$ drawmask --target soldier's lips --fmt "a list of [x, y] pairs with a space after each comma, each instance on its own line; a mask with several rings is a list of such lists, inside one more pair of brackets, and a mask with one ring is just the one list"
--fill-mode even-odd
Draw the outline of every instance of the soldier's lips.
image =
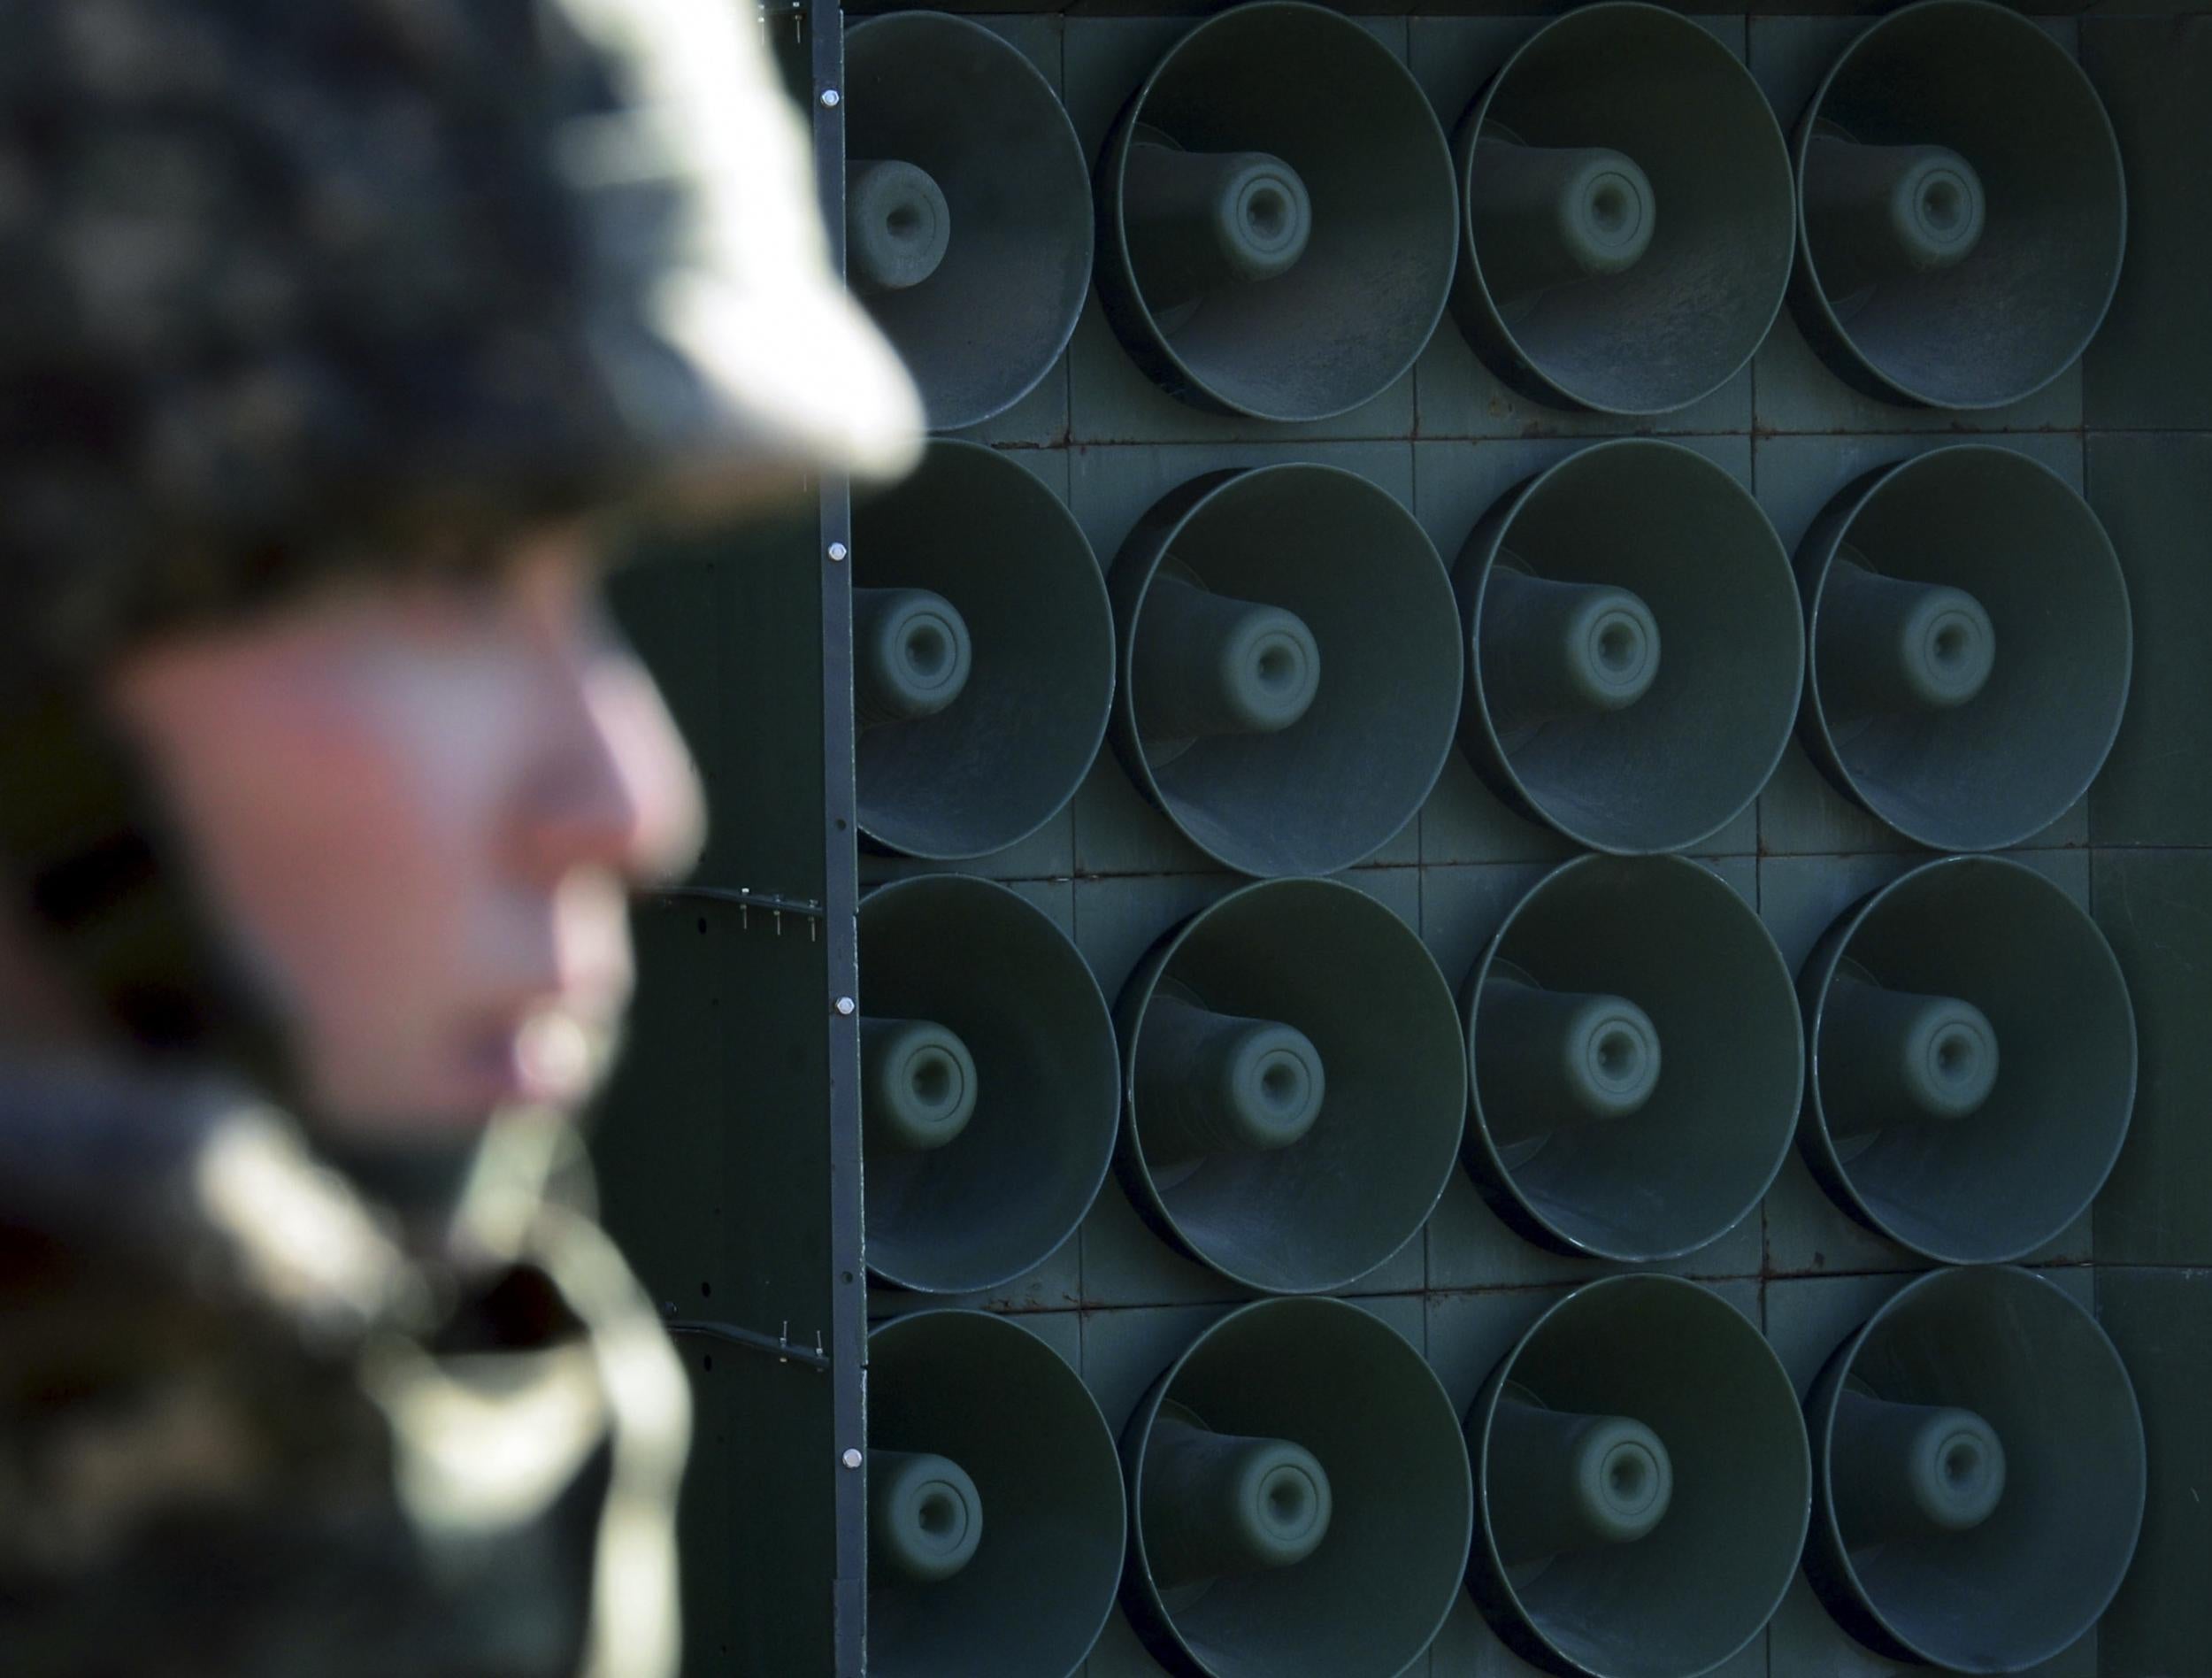
[[521, 1103], [563, 1106], [579, 1105], [588, 1094], [603, 1058], [603, 1046], [607, 1034], [572, 1011], [554, 1008], [488, 1022], [469, 1034], [461, 1058], [460, 1072], [469, 1105], [488, 1108]]

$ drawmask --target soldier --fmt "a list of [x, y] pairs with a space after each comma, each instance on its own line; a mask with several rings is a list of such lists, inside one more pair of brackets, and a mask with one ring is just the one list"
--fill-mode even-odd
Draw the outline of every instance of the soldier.
[[693, 774], [648, 677], [606, 629], [594, 597], [611, 519], [743, 516], [821, 464], [884, 475], [910, 458], [918, 416], [904, 374], [829, 275], [803, 141], [738, 0], [9, 0], [0, 10], [0, 1673], [41, 1674], [660, 1674], [674, 1670], [672, 1502], [687, 1419], [683, 1378], [636, 1285], [593, 1223], [570, 1119], [603, 1067], [628, 989], [625, 887], [682, 866], [700, 837]]

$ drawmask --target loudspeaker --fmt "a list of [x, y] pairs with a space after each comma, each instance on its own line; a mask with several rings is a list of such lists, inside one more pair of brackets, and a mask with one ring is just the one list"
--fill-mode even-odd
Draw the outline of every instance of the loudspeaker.
[[1789, 1378], [1755, 1326], [1715, 1292], [1676, 1277], [1615, 1275], [1576, 1289], [1547, 1311], [1492, 1374], [1467, 1418], [1466, 1437], [1476, 1470], [1479, 1518], [1467, 1575], [1473, 1596], [1501, 1639], [1525, 1661], [1566, 1678], [1693, 1678], [1718, 1667], [1758, 1636], [1793, 1579], [1808, 1526], [1811, 1473], [1804, 1425]]
[[853, 633], [857, 812], [862, 835], [885, 848], [933, 859], [968, 858], [1002, 851], [1033, 833], [1063, 808], [1087, 773], [1104, 737], [1115, 680], [1114, 627], [1102, 571], [1086, 538], [1053, 491], [1013, 459], [976, 443], [938, 440], [906, 481], [855, 508]]
[[1463, 243], [1452, 308], [1473, 349], [1502, 381], [1540, 403], [1615, 414], [1653, 414], [1681, 408], [1729, 381], [1752, 357], [1780, 309], [1790, 275], [1794, 232], [1790, 155], [1765, 97], [1735, 53], [1695, 21], [1657, 6], [1622, 1], [1584, 6], [1540, 27], [1505, 62], [1467, 112], [1455, 141], [1464, 198]]
[[1523, 1236], [1564, 1253], [1632, 1263], [1677, 1258], [1716, 1240], [1755, 1208], [1788, 1153], [1803, 1082], [1801, 1026], [1787, 966], [1755, 911], [1710, 868], [1686, 859], [1583, 857], [1553, 870], [1515, 906], [1466, 981], [1463, 999], [1472, 1078], [1472, 1121], [1465, 1131], [1465, 1161], [1488, 1204]]
[[1124, 1486], [1112, 1433], [1078, 1375], [1049, 1345], [1011, 1321], [979, 1312], [939, 1310], [887, 1320], [870, 1334], [868, 1671], [883, 1678], [935, 1678], [938, 1674], [995, 1671], [1062, 1678], [1079, 1670], [1113, 1606], [1126, 1541]]
[[1432, 544], [1411, 515], [1385, 491], [1351, 473], [1319, 465], [1291, 464], [1210, 473], [1186, 483], [1153, 505], [1125, 542], [1109, 574], [1122, 658], [1111, 738], [1131, 778], [1193, 843], [1225, 866], [1256, 875], [1335, 873], [1364, 858], [1402, 829], [1428, 797], [1451, 748], [1464, 665], [1448, 578]]
[[1838, 57], [1806, 110], [1794, 137], [1801, 255], [1791, 289], [1792, 308], [1811, 345], [1847, 383], [1884, 402], [1959, 410], [1991, 408], [2016, 401], [2049, 384], [2078, 359], [2103, 319], [2121, 269], [2126, 220], [2123, 161], [2109, 117], [2073, 55], [2029, 17], [1986, 0], [1924, 0], [1879, 19]]
[[1010, 889], [978, 879], [938, 874], [888, 884], [867, 897], [858, 912], [865, 1214], [869, 1267], [883, 1282], [939, 1294], [978, 1291], [1013, 1280], [1050, 1255], [1078, 1226], [1101, 1188], [1113, 1153], [1120, 1086], [1113, 1024], [1088, 966], [1051, 920]]
[[1808, 750], [1838, 788], [1904, 836], [1936, 850], [1978, 851], [2014, 846], [2049, 826], [2081, 797], [2101, 769], [2117, 732], [2131, 682], [2132, 637], [2128, 594], [2116, 550], [2087, 504], [2045, 466], [2003, 448], [1976, 444], [1938, 449], [1866, 474], [1832, 500], [1801, 543], [1797, 560], [1810, 650], [1801, 728]]
[[2147, 1474], [2144, 1435], [2131, 1382], [2113, 1346], [2091, 1315], [2050, 1282], [2023, 1270], [1994, 1267], [1939, 1270], [1907, 1283], [1833, 1354], [1805, 1405], [1815, 1458], [1815, 1507], [1806, 1573], [1832, 1613], [1860, 1641], [1888, 1659], [1976, 1674], [2023, 1673], [2070, 1646], [2104, 1612], [2131, 1560], [2143, 1513]]
[[847, 265], [851, 286], [914, 373], [932, 429], [957, 431], [1007, 410], [1041, 381], [1070, 341], [1090, 284], [1094, 235], [1086, 154], [1051, 85], [1018, 49], [980, 24], [940, 12], [915, 12], [873, 17], [849, 27], [845, 39], [847, 123]]
[[2137, 1038], [2128, 989], [2115, 955], [2092, 919], [2042, 873], [2006, 858], [1965, 858], [1929, 862], [1861, 901], [1832, 926], [1802, 970], [1801, 990], [1811, 1066], [1801, 1138], [1809, 1166], [1834, 1198], [1868, 1228], [1927, 1258], [1947, 1263], [2002, 1263], [2032, 1252], [2060, 1235], [2088, 1207], [2116, 1161], [2128, 1129], [2137, 1079]]
[[1098, 293], [1116, 333], [1136, 363], [1172, 395], [1201, 409], [1280, 422], [1326, 419], [1368, 402], [1407, 372], [1437, 327], [1450, 288], [1457, 229], [1450, 150], [1425, 96], [1396, 55], [1356, 21], [1316, 5], [1258, 0], [1210, 18], [1177, 42], [1129, 101], [1102, 155], [1097, 173]]
[[1639, 439], [1595, 443], [1525, 481], [1490, 510], [1464, 545], [1453, 574], [1470, 660], [1459, 736], [1484, 781], [1516, 810], [1593, 849], [1627, 854], [1680, 850], [1712, 834], [1750, 805], [1778, 762], [1799, 706], [1805, 652], [1798, 598], [1786, 552], [1755, 499], [1722, 467], [1678, 444]]
[[1177, 1678], [1396, 1678], [1425, 1651], [1454, 1604], [1471, 1526], [1472, 1501], [1466, 1452], [1449, 1399], [1420, 1356], [1394, 1330], [1354, 1305], [1312, 1297], [1264, 1301], [1231, 1312], [1202, 1334], [1153, 1386], [1125, 1430], [1122, 1451], [1133, 1510], [1123, 1598], [1132, 1623], [1153, 1656]]
[[1117, 1016], [1126, 1058], [1127, 1112], [1117, 1163], [1133, 1202], [1157, 1231], [1187, 1254], [1246, 1286], [1270, 1292], [1319, 1292], [1349, 1284], [1386, 1261], [1418, 1232], [1449, 1181], [1464, 1120], [1466, 1068], [1449, 988], [1417, 935], [1392, 912], [1356, 888], [1318, 879], [1255, 884], [1230, 895], [1176, 928], [1146, 958], [1122, 992]]

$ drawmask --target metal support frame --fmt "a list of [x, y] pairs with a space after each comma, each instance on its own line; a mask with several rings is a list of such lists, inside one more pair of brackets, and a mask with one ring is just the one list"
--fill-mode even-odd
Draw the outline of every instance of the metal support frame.
[[[848, 480], [826, 474], [819, 485], [819, 542], [822, 562], [825, 894], [822, 920], [828, 943], [825, 1004], [830, 1029], [831, 1231], [834, 1274], [829, 1354], [834, 1436], [846, 1462], [865, 1442], [865, 1275], [862, 1224], [862, 1161], [859, 1069], [856, 943], [857, 881], [855, 743], [851, 671], [850, 497]], [[845, 126], [842, 12], [835, 0], [806, 0], [812, 74], [810, 112], [824, 221], [836, 272], [844, 268]], [[865, 1467], [837, 1475], [834, 1678], [862, 1678], [866, 1656]]]
[[741, 1326], [721, 1321], [681, 1320], [667, 1321], [664, 1326], [671, 1336], [716, 1339], [773, 1359], [780, 1363], [796, 1364], [822, 1372], [833, 1370], [833, 1362], [822, 1343], [820, 1332], [817, 1331], [817, 1343], [812, 1351], [789, 1343], [787, 1323], [780, 1335], [773, 1337]]

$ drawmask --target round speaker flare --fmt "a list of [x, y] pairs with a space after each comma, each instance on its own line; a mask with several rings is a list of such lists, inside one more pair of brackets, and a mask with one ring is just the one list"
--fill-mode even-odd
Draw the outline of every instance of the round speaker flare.
[[1686, 1280], [1648, 1275], [1605, 1278], [1571, 1293], [1545, 1313], [1493, 1373], [1466, 1420], [1467, 1442], [1476, 1471], [1479, 1519], [1467, 1578], [1475, 1599], [1502, 1641], [1525, 1661], [1564, 1678], [1694, 1678], [1720, 1666], [1758, 1636], [1793, 1581], [1808, 1526], [1811, 1474], [1804, 1425], [1789, 1378], [1755, 1325], [1719, 1296]]
[[1078, 1374], [1050, 1346], [1012, 1321], [980, 1312], [935, 1310], [891, 1320], [872, 1330], [869, 1342], [869, 1673], [895, 1678], [997, 1670], [1060, 1678], [1079, 1671], [1113, 1606], [1126, 1539], [1126, 1501], [1113, 1436]]
[[1435, 783], [1451, 747], [1463, 668], [1449, 580], [1426, 534], [1394, 498], [1362, 477], [1331, 466], [1295, 464], [1207, 473], [1168, 494], [1144, 516], [1118, 556], [1109, 578], [1122, 656], [1111, 738], [1132, 779], [1194, 844], [1229, 868], [1256, 875], [1332, 874], [1365, 858], [1410, 821]]
[[1676, 1258], [1715, 1241], [1757, 1206], [1789, 1151], [1801, 1092], [1802, 1055], [1799, 1018], [1786, 966], [1755, 911], [1710, 869], [1686, 859], [1584, 857], [1556, 868], [1517, 904], [1468, 979], [1463, 999], [1473, 1096], [1464, 1158], [1487, 1202], [1521, 1235], [1556, 1251], [1629, 1263]]
[[961, 1294], [998, 1286], [1034, 1267], [1065, 1241], [1091, 1206], [1111, 1162], [1120, 1095], [1118, 1056], [1108, 1008], [1081, 955], [1046, 915], [1003, 886], [964, 876], [926, 875], [882, 887], [864, 900], [858, 917], [865, 1215], [869, 1267], [882, 1282], [920, 1291]]
[[853, 624], [857, 811], [862, 835], [885, 849], [933, 859], [968, 858], [1002, 851], [1038, 830], [1067, 804], [1095, 758], [1106, 730], [1115, 679], [1114, 628], [1102, 574], [1087, 541], [1052, 490], [1020, 466], [995, 450], [965, 442], [937, 441], [914, 475], [855, 510]]
[[1123, 992], [1117, 1012], [1126, 1058], [1127, 1115], [1118, 1163], [1134, 1202], [1157, 1231], [1192, 1257], [1248, 1287], [1271, 1292], [1320, 1292], [1348, 1284], [1379, 1266], [1417, 1235], [1448, 1185], [1464, 1120], [1466, 1068], [1449, 988], [1416, 935], [1392, 912], [1356, 888], [1317, 879], [1261, 882], [1233, 893], [1180, 926], [1146, 958]]
[[1411, 366], [1441, 318], [1455, 265], [1456, 216], [1450, 150], [1423, 94], [1396, 55], [1357, 23], [1325, 8], [1286, 0], [1256, 0], [1209, 19], [1183, 37], [1156, 66], [1123, 112], [1100, 160], [1097, 177], [1099, 293], [1116, 333], [1136, 362], [1172, 395], [1201, 409], [1277, 421], [1323, 420], [1362, 404], [1393, 384]]
[[1805, 1569], [1817, 1594], [1850, 1634], [1886, 1659], [1970, 1674], [2025, 1673], [2067, 1649], [2101, 1617], [2128, 1569], [2141, 1524], [2147, 1489], [2146, 1441], [2131, 1382], [2112, 1344], [2089, 1313], [2049, 1282], [2015, 1267], [1939, 1270], [1906, 1284], [1834, 1353], [1805, 1403], [1814, 1455], [1815, 1505]]
[[1795, 136], [1800, 259], [1791, 289], [1793, 310], [1810, 343], [1839, 375], [1864, 393], [1891, 403], [1956, 410], [1986, 409], [2018, 401], [2049, 384], [2078, 359], [2102, 321], [2121, 271], [2126, 222], [2123, 161], [2108, 114], [2072, 54], [2029, 17], [1986, 0], [1924, 0], [1876, 21], [1833, 64], [1802, 117]]
[[1579, 8], [1537, 30], [1494, 75], [1465, 115], [1455, 142], [1463, 194], [1463, 247], [1453, 309], [1475, 350], [1503, 381], [1540, 403], [1614, 414], [1655, 414], [1681, 408], [1726, 382], [1751, 358], [1780, 309], [1791, 272], [1793, 198], [1788, 151], [1765, 97], [1736, 55], [1696, 21], [1654, 5], [1615, 0]]
[[1755, 800], [1786, 748], [1802, 685], [1805, 638], [1788, 557], [1762, 509], [1732, 476], [1704, 457], [1669, 442], [1624, 440], [1591, 445], [1525, 481], [1489, 511], [1462, 550], [1454, 574], [1470, 661], [1459, 736], [1471, 761], [1501, 798], [1584, 846], [1620, 854], [1680, 851], [1723, 827]]
[[1430, 1645], [1455, 1600], [1473, 1513], [1466, 1451], [1450, 1402], [1422, 1358], [1393, 1328], [1351, 1304], [1320, 1298], [1264, 1301], [1231, 1312], [1203, 1332], [1149, 1390], [1123, 1434], [1124, 1464], [1133, 1506], [1123, 1597], [1132, 1624], [1156, 1661], [1179, 1678], [1400, 1678]]
[[1812, 1068], [1801, 1135], [1807, 1161], [1830, 1194], [1863, 1223], [1916, 1253], [1947, 1263], [2003, 1263], [2032, 1252], [2062, 1234], [2090, 1205], [2116, 1162], [2129, 1126], [2137, 1079], [2137, 1037], [2129, 993], [2116, 958], [2092, 919], [2043, 874], [2004, 858], [1963, 858], [1929, 862], [1863, 900], [1834, 924], [1806, 965], [1801, 983]]
[[2128, 593], [2116, 552], [2088, 504], [2046, 466], [2010, 450], [1973, 443], [1935, 450], [1863, 476], [1831, 502], [1800, 547], [1797, 561], [1810, 649], [1801, 727], [1808, 750], [1842, 791], [1904, 836], [1936, 850], [2001, 850], [2031, 838], [2070, 809], [2094, 781], [2116, 736], [2131, 680], [2132, 634]]
[[940, 12], [913, 11], [865, 19], [846, 30], [847, 258], [850, 285], [913, 373], [933, 430], [962, 430], [1002, 413], [1036, 387], [1068, 344], [1091, 283], [1093, 225], [1086, 154], [1051, 85], [1019, 50], [980, 24]]

